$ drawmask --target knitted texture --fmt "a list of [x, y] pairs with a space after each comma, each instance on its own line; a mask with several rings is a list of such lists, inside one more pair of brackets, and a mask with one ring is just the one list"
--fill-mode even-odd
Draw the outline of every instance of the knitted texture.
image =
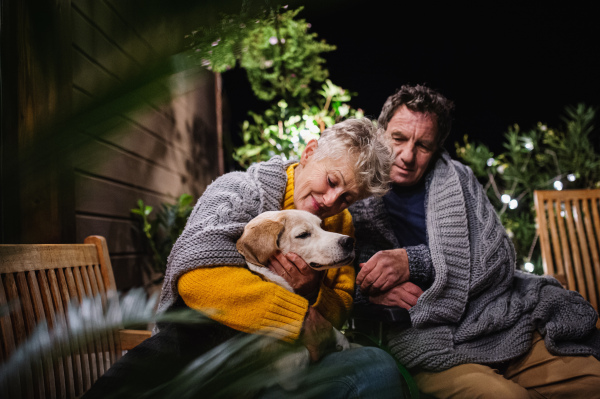
[[[391, 330], [388, 336], [390, 349], [399, 361], [409, 368], [418, 367], [432, 371], [439, 371], [464, 363], [497, 363], [512, 359], [524, 354], [530, 349], [534, 330], [539, 330], [545, 337], [546, 347], [555, 355], [593, 355], [600, 359], [600, 333], [595, 327], [597, 315], [594, 309], [577, 293], [564, 290], [555, 279], [515, 271], [515, 254], [513, 246], [487, 196], [469, 168], [451, 159], [446, 152], [437, 161], [431, 177], [427, 182], [426, 221], [429, 252], [435, 273], [433, 284], [410, 310], [412, 327], [404, 330], [398, 329]], [[385, 208], [380, 199], [371, 198], [354, 205], [351, 210], [354, 219], [361, 262], [368, 260], [378, 250], [395, 248], [397, 244]]]
[[169, 256], [158, 311], [164, 311], [174, 304], [179, 297], [176, 284], [181, 274], [199, 267], [224, 265], [235, 266], [245, 266], [245, 260], [237, 251], [236, 244], [246, 224], [262, 212], [280, 210], [287, 181], [286, 174], [287, 166], [279, 156], [275, 156], [271, 160], [253, 165], [245, 172], [231, 172], [220, 177], [210, 184], [197, 202], [187, 222], [183, 232], [176, 242]]

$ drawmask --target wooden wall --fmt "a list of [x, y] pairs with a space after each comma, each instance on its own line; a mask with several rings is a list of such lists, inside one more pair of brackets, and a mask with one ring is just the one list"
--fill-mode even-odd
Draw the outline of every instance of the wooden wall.
[[[56, 191], [61, 210], [55, 212], [60, 221], [57, 226], [45, 226], [49, 233], [31, 234], [28, 228], [44, 222], [41, 218], [24, 215], [19, 242], [82, 242], [87, 235], [102, 235], [107, 238], [117, 286], [121, 290], [145, 284], [150, 276], [146, 274], [148, 260], [138, 224], [130, 212], [139, 198], [158, 209], [162, 202], [173, 202], [181, 193], [188, 193], [197, 198], [218, 174], [214, 75], [206, 71], [192, 75], [196, 78], [189, 80], [189, 73], [181, 73], [170, 78], [170, 99], [165, 102], [158, 98], [139, 98], [129, 95], [127, 105], [121, 112], [108, 111], [80, 124], [69, 132], [69, 148], [60, 156], [58, 172], [60, 183], [50, 188]], [[73, 0], [62, 2], [62, 16], [67, 15], [69, 35], [66, 43], [71, 73], [67, 85], [70, 109], [74, 112], [110, 102], [106, 96], [129, 93], [125, 88], [149, 70], [161, 59], [181, 47], [186, 25], [155, 14], [153, 19], [140, 17], [143, 2], [115, 0]], [[20, 182], [22, 193], [29, 179], [24, 176]]]

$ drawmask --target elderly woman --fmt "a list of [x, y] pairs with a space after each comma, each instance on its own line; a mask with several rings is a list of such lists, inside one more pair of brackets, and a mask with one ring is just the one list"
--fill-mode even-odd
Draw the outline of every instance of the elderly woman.
[[[322, 386], [322, 394], [331, 397], [376, 397], [397, 396], [401, 391], [399, 377], [393, 358], [377, 348], [360, 348], [331, 353], [330, 344], [332, 327], [341, 328], [352, 306], [355, 274], [351, 265], [322, 272], [313, 271], [301, 258], [294, 254], [276, 255], [270, 262], [270, 267], [285, 278], [297, 293], [292, 293], [276, 284], [267, 281], [247, 268], [244, 259], [236, 249], [236, 243], [248, 222], [262, 212], [287, 209], [303, 210], [321, 217], [325, 230], [353, 236], [353, 226], [347, 207], [356, 201], [374, 195], [382, 195], [387, 191], [392, 158], [388, 147], [376, 139], [376, 129], [369, 119], [347, 119], [324, 131], [319, 140], [310, 140], [302, 154], [299, 162], [287, 162], [278, 156], [252, 166], [245, 172], [234, 172], [223, 175], [212, 183], [198, 201], [170, 255], [158, 312], [183, 307], [195, 309], [219, 323], [211, 331], [193, 332], [169, 325], [160, 327], [160, 331], [149, 340], [151, 351], [200, 351], [210, 349], [239, 332], [268, 335], [289, 343], [299, 342], [307, 348], [316, 367], [331, 368], [343, 366], [346, 374], [320, 381], [311, 380], [306, 383]], [[265, 397], [282, 397], [287, 393], [273, 386], [261, 395]]]

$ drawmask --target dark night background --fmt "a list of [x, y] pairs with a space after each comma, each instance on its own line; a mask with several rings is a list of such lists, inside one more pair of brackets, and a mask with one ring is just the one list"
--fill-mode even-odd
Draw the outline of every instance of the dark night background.
[[[452, 1], [437, 5], [414, 1], [352, 1], [324, 0], [288, 3], [291, 8], [303, 4], [305, 8], [299, 15], [312, 25], [311, 29], [328, 43], [337, 46], [337, 50], [324, 54], [332, 82], [357, 94], [350, 104], [356, 108], [362, 108], [367, 116], [376, 118], [385, 99], [403, 84], [426, 83], [456, 102], [455, 123], [445, 147], [454, 155], [454, 143], [467, 134], [471, 140], [483, 142], [496, 152], [502, 151], [502, 136], [508, 126], [517, 123], [525, 131], [540, 121], [554, 127], [559, 126], [564, 107], [582, 102], [595, 106], [600, 105], [599, 91], [600, 85], [599, 22], [591, 2], [522, 2], [518, 4], [482, 2], [466, 7]], [[248, 110], [260, 110], [263, 105], [253, 98], [243, 71], [238, 69], [223, 74], [224, 87], [231, 111], [229, 123], [234, 142]], [[596, 134], [593, 140], [597, 145], [599, 140]]]

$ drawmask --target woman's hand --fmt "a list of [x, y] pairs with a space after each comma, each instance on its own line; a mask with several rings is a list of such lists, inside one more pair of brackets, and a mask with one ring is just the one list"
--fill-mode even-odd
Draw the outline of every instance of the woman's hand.
[[416, 285], [410, 282], [404, 282], [379, 295], [369, 297], [369, 301], [376, 304], [388, 306], [397, 306], [408, 310], [417, 303], [418, 298], [423, 294], [423, 291]]
[[300, 336], [300, 342], [308, 349], [312, 363], [319, 361], [326, 353], [334, 351], [336, 343], [334, 331], [331, 323], [326, 319], [315, 309], [310, 305], [304, 321]]
[[389, 290], [393, 287], [409, 280], [409, 266], [408, 257], [405, 249], [400, 248], [398, 249], [380, 251], [375, 254], [365, 263], [358, 264], [361, 268], [356, 278], [356, 282], [360, 287], [362, 292], [366, 295], [377, 295]]
[[284, 278], [297, 294], [302, 296], [312, 302], [317, 298], [322, 280], [322, 272], [312, 269], [301, 257], [294, 253], [283, 254], [279, 252], [270, 258], [267, 265], [271, 271]]

